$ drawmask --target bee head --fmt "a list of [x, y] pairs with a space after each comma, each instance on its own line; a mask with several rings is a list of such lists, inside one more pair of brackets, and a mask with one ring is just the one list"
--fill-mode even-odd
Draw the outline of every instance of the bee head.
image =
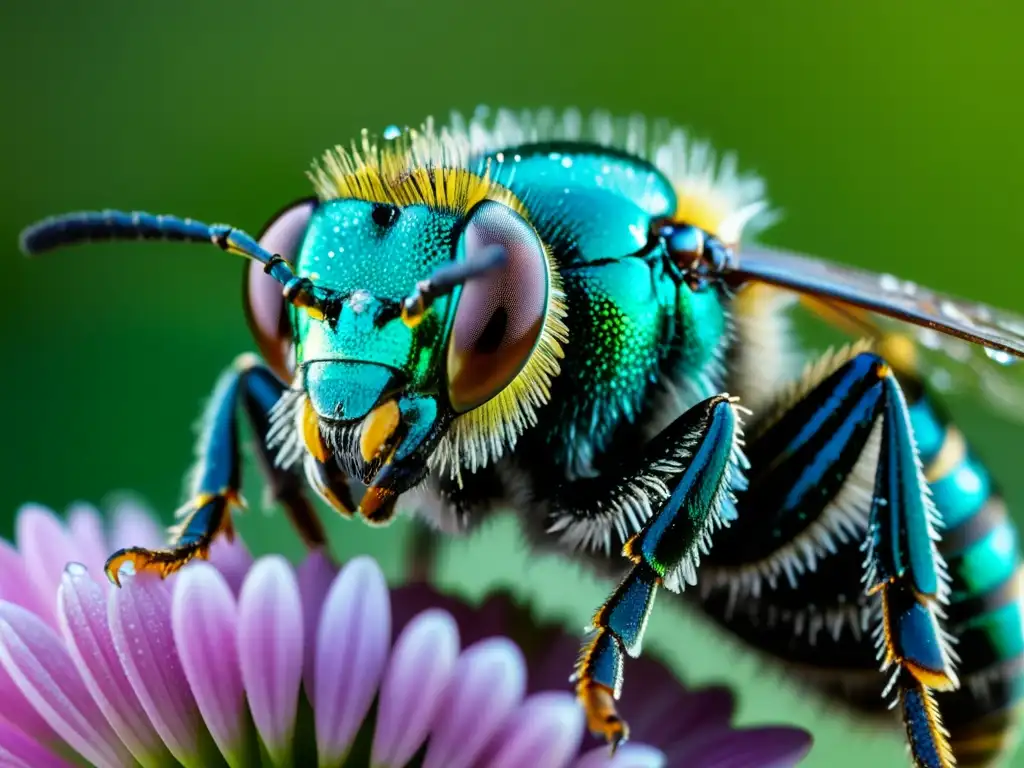
[[399, 493], [423, 479], [432, 458], [457, 462], [468, 438], [486, 442], [539, 400], [535, 392], [551, 375], [550, 325], [557, 297], [546, 247], [525, 217], [504, 203], [485, 198], [464, 213], [426, 204], [400, 206], [357, 199], [336, 199], [327, 201], [303, 200], [278, 213], [260, 236], [260, 246], [292, 263], [297, 277], [310, 281], [323, 312], [301, 311], [256, 262], [250, 266], [245, 277], [247, 317], [265, 360], [307, 397], [319, 431], [349, 475], [371, 486], [385, 485]]

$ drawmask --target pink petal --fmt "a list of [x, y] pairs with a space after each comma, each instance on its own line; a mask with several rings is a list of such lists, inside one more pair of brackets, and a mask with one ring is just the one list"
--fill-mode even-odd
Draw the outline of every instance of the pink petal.
[[304, 656], [303, 683], [308, 701], [314, 701], [316, 644], [319, 621], [324, 600], [337, 573], [337, 569], [327, 553], [319, 548], [310, 553], [297, 570], [297, 575], [302, 602], [302, 606], [306, 652]]
[[632, 742], [620, 746], [613, 757], [608, 747], [603, 745], [587, 752], [574, 764], [574, 768], [666, 768], [667, 764], [666, 756], [659, 750], [649, 745]]
[[[90, 574], [103, 574], [103, 566], [107, 558], [113, 551], [108, 549], [101, 516], [93, 506], [80, 502], [72, 505], [67, 512], [67, 528], [70, 540], [78, 551], [74, 560], [84, 565]], [[110, 585], [108, 580], [104, 578], [101, 585], [106, 592]]]
[[72, 563], [66, 569], [58, 594], [58, 621], [70, 655], [87, 689], [116, 733], [136, 758], [145, 765], [160, 765], [167, 757], [165, 747], [150, 722], [142, 712], [139, 701], [125, 674], [117, 654], [107, 620], [107, 601], [104, 588], [90, 577], [82, 564]]
[[584, 733], [584, 714], [574, 696], [566, 692], [548, 692], [533, 695], [513, 714], [490, 750], [494, 756], [487, 763], [490, 768], [535, 768], [540, 765], [549, 768], [565, 768], [578, 752]]
[[26, 571], [22, 556], [6, 541], [0, 538], [0, 599], [19, 605], [38, 615], [45, 615], [49, 609], [51, 602], [42, 600], [32, 584]]
[[198, 563], [182, 572], [173, 588], [172, 625], [181, 663], [201, 713], [217, 745], [232, 767], [245, 765], [244, 743], [246, 722], [245, 697], [238, 655], [238, 608], [230, 587], [221, 573], [210, 564]]
[[56, 595], [65, 565], [69, 562], [78, 561], [77, 549], [66, 534], [63, 524], [51, 510], [36, 504], [26, 504], [18, 510], [15, 524], [17, 549], [21, 552], [26, 572], [44, 609], [38, 615], [56, 628]]
[[303, 622], [298, 584], [294, 572], [282, 556], [270, 556], [261, 559], [254, 565], [242, 587], [239, 599], [238, 645], [241, 673], [254, 722], [274, 763], [278, 765], [286, 764], [290, 758], [301, 681], [303, 652]]
[[121, 744], [86, 689], [60, 639], [42, 620], [20, 607], [9, 604], [0, 604], [0, 661], [27, 699], [61, 737], [80, 754], [98, 766], [116, 768], [129, 762], [131, 757]]
[[0, 663], [0, 720], [5, 720], [25, 734], [43, 742], [48, 742], [57, 737], [49, 725], [24, 696], [16, 683], [11, 678], [4, 667]]
[[234, 595], [238, 595], [245, 579], [253, 563], [253, 558], [241, 537], [236, 534], [232, 541], [222, 536], [217, 538], [211, 545], [208, 559], [224, 576]]
[[396, 768], [407, 765], [425, 740], [451, 677], [459, 652], [458, 628], [453, 617], [443, 610], [434, 609], [423, 612], [408, 624], [397, 641], [381, 687], [371, 764], [375, 766], [392, 766]]
[[112, 500], [112, 529], [109, 548], [111, 552], [124, 548], [136, 546], [153, 549], [163, 546], [166, 542], [166, 534], [157, 522], [157, 518], [144, 503], [127, 494], [116, 494]]
[[[18, 552], [5, 541], [0, 538], [0, 602], [6, 601], [20, 606], [37, 615], [46, 610], [27, 577], [21, 557]], [[30, 736], [44, 742], [54, 738], [55, 734], [46, 722], [27, 701], [5, 670], [0, 665], [0, 718], [6, 718], [9, 723], [16, 726]]]
[[202, 734], [200, 715], [184, 674], [174, 642], [170, 616], [171, 600], [168, 585], [151, 573], [131, 574], [122, 571], [122, 588], [110, 590], [108, 605], [108, 619], [114, 643], [124, 671], [143, 708], [156, 730], [175, 758], [189, 767], [201, 765], [199, 752]]
[[493, 638], [476, 643], [464, 652], [457, 663], [443, 706], [438, 713], [424, 763], [424, 768], [467, 768], [472, 765], [523, 698], [526, 680], [525, 661], [519, 648], [507, 638]]
[[676, 752], [678, 762], [694, 768], [719, 768], [724, 765], [730, 768], [786, 768], [797, 765], [807, 754], [811, 747], [810, 735], [799, 729], [784, 727], [764, 727], [737, 729], [724, 728], [697, 736], [684, 752]]
[[0, 766], [7, 768], [74, 768], [71, 764], [59, 758], [23, 732], [18, 727], [0, 720]]
[[389, 595], [384, 577], [376, 561], [369, 557], [359, 557], [352, 560], [341, 570], [324, 601], [317, 638], [315, 719], [317, 743], [321, 764], [331, 765], [342, 761], [370, 708], [384, 672], [391, 641], [391, 616]]

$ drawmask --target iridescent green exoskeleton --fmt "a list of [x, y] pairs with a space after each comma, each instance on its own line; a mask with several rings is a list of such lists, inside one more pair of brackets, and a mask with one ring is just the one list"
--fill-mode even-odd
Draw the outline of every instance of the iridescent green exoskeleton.
[[[311, 547], [323, 544], [323, 532], [305, 490], [309, 486], [338, 513], [382, 525], [404, 510], [451, 534], [468, 532], [496, 506], [515, 505], [530, 536], [618, 571], [620, 584], [595, 615], [572, 678], [592, 729], [616, 746], [629, 732], [616, 708], [627, 656], [638, 656], [656, 592], [688, 590], [710, 615], [750, 643], [845, 691], [859, 689], [852, 702], [898, 701], [916, 766], [984, 765], [1012, 748], [1016, 708], [1024, 693], [1024, 645], [1017, 536], [984, 467], [929, 396], [922, 349], [985, 350], [974, 372], [1024, 356], [1024, 321], [1008, 313], [943, 297], [918, 286], [752, 245], [749, 238], [771, 218], [759, 185], [677, 131], [636, 119], [480, 112], [468, 121], [387, 133], [327, 153], [310, 175], [317, 195], [284, 208], [255, 240], [234, 227], [140, 213], [98, 212], [56, 217], [25, 231], [22, 247], [30, 254], [85, 240], [141, 238], [202, 241], [248, 258], [245, 308], [262, 357], [243, 355], [223, 376], [208, 408], [192, 496], [167, 550], [122, 549], [107, 562], [112, 580], [126, 564], [167, 574], [205, 553], [214, 537], [229, 533], [240, 482], [237, 416], [244, 413], [256, 432], [267, 483]], [[795, 299], [866, 340], [820, 358], [800, 376], [790, 368], [786, 312]]]

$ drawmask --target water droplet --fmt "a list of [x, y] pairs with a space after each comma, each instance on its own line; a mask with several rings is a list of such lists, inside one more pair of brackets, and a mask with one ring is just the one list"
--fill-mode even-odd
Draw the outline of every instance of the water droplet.
[[572, 157], [563, 157], [561, 161], [562, 167], [567, 168], [571, 168], [573, 164]]
[[935, 330], [928, 328], [922, 328], [918, 333], [918, 341], [924, 346], [930, 349], [936, 350], [942, 348], [942, 336]]
[[395, 140], [401, 136], [401, 129], [396, 125], [389, 125], [384, 130], [382, 135], [385, 140]]
[[888, 292], [898, 292], [900, 285], [900, 280], [891, 274], [884, 274], [879, 276], [879, 283], [882, 289]]
[[71, 579], [78, 579], [88, 576], [88, 570], [84, 564], [77, 562], [68, 562], [64, 570], [64, 575]]
[[939, 305], [940, 312], [943, 316], [951, 320], [961, 322], [967, 322], [969, 325], [969, 320], [961, 308], [954, 302], [947, 300], [943, 300]]
[[998, 350], [986, 347], [984, 350], [985, 354], [993, 361], [1000, 365], [1007, 366], [1015, 364], [1020, 362], [1021, 359], [1003, 350]]

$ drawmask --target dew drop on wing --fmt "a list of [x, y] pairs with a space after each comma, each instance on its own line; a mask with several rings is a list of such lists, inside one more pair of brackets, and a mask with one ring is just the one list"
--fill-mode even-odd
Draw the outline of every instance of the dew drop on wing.
[[936, 350], [942, 348], [942, 338], [940, 334], [931, 328], [923, 328], [918, 331], [918, 339], [921, 344], [929, 349]]
[[984, 351], [988, 358], [1000, 365], [1005, 366], [1010, 366], [1019, 363], [1021, 359], [1005, 351], [993, 349], [986, 347]]

